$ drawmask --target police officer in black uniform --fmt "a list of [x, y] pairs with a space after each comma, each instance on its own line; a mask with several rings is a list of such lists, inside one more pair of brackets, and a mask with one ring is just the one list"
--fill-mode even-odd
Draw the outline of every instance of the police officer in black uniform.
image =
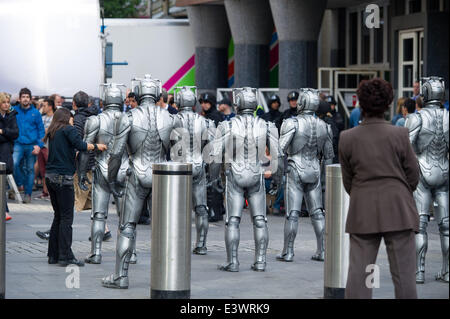
[[280, 99], [278, 95], [275, 94], [271, 96], [270, 97], [268, 102], [269, 106], [269, 111], [260, 117], [266, 121], [272, 122], [275, 124], [279, 131], [281, 126], [281, 122], [282, 114], [279, 110], [279, 109], [281, 105]]

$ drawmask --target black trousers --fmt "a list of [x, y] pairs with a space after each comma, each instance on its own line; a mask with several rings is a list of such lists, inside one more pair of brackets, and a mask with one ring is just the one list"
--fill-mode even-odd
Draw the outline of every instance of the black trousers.
[[59, 260], [69, 260], [75, 258], [71, 248], [72, 242], [72, 227], [74, 216], [74, 191], [73, 182], [71, 185], [67, 182], [63, 183], [58, 183], [51, 179], [46, 178], [46, 184], [48, 188], [52, 206], [54, 211], [54, 217], [50, 231], [49, 243], [47, 256]]

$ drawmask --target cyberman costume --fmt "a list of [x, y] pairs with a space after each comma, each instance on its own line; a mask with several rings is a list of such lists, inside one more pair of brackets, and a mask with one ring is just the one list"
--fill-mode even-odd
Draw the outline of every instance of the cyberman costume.
[[192, 89], [196, 91], [196, 87], [183, 87], [175, 89], [175, 99], [180, 111], [177, 115], [179, 127], [173, 130], [171, 139], [175, 142], [171, 150], [171, 159], [180, 162], [192, 163], [193, 181], [192, 195], [193, 205], [195, 212], [195, 221], [197, 233], [197, 237], [196, 246], [193, 251], [194, 254], [203, 255], [207, 254], [206, 241], [209, 224], [208, 223], [207, 196], [207, 182], [205, 168], [206, 165], [203, 159], [202, 153], [207, 143], [214, 141], [215, 131], [215, 127], [214, 122], [203, 117], [196, 113], [193, 108], [196, 106], [196, 94]]
[[420, 112], [408, 116], [404, 126], [408, 128], [411, 143], [417, 155], [421, 172], [418, 187], [414, 193], [414, 197], [419, 215], [419, 232], [416, 236], [416, 254], [417, 258], [416, 271], [416, 283], [424, 283], [425, 275], [425, 257], [428, 245], [427, 226], [428, 226], [430, 205], [434, 200], [438, 205], [435, 209], [435, 218], [439, 226], [442, 253], [443, 257], [442, 267], [435, 279], [449, 283], [449, 178], [449, 162], [448, 158], [449, 146], [449, 112], [442, 107], [441, 102], [445, 96], [445, 86], [442, 77], [421, 78], [421, 95], [423, 99], [423, 107]]
[[279, 145], [282, 152], [288, 154], [288, 166], [286, 170], [286, 183], [285, 198], [287, 205], [284, 232], [284, 247], [281, 255], [277, 256], [277, 260], [289, 262], [293, 261], [294, 251], [294, 243], [298, 227], [298, 219], [300, 215], [303, 197], [306, 201], [306, 206], [311, 217], [313, 227], [316, 235], [317, 245], [316, 253], [312, 256], [313, 260], [324, 261], [324, 241], [325, 219], [322, 201], [322, 191], [320, 177], [321, 159], [330, 164], [334, 156], [331, 129], [325, 122], [314, 116], [315, 111], [319, 108], [319, 91], [312, 89], [301, 89], [297, 107], [298, 115], [293, 118], [285, 119], [281, 127]]
[[[143, 206], [146, 198], [151, 198], [152, 184], [152, 163], [166, 162], [166, 155], [170, 145], [170, 134], [177, 120], [165, 110], [154, 104], [160, 99], [161, 91], [161, 82], [146, 75], [144, 79], [135, 79], [132, 83], [133, 91], [139, 98], [139, 106], [122, 115], [116, 123], [115, 137], [108, 166], [108, 180], [111, 186], [115, 184], [121, 164], [123, 152], [127, 146], [129, 158], [129, 167], [124, 197], [122, 200], [117, 242], [115, 273], [103, 278], [102, 283], [104, 287], [113, 288], [128, 288], [128, 270], [130, 259], [135, 248], [136, 228]], [[112, 187], [113, 192], [119, 193], [117, 187]]]
[[[103, 152], [97, 152], [92, 191], [91, 232], [91, 250], [90, 255], [85, 259], [85, 263], [100, 264], [102, 259], [101, 250], [105, 228], [111, 191], [108, 181], [108, 162], [111, 154], [114, 134], [115, 124], [122, 113], [121, 110], [123, 99], [122, 93], [118, 85], [114, 84], [105, 85], [103, 94], [105, 102], [103, 112], [96, 116], [92, 116], [87, 119], [84, 131], [84, 141], [91, 144], [100, 143], [107, 145], [108, 149]], [[89, 158], [88, 153], [80, 152], [79, 179], [80, 188], [86, 190], [88, 189], [85, 183], [90, 183], [86, 175]], [[115, 195], [115, 200], [119, 214], [119, 198]]]
[[[265, 188], [262, 164], [268, 160], [265, 156], [267, 145], [271, 154], [271, 172], [276, 173], [278, 162], [283, 162], [278, 157], [278, 132], [276, 126], [270, 122], [265, 122], [262, 118], [252, 116], [257, 106], [255, 89], [245, 87], [245, 88], [233, 90], [233, 102], [237, 109], [238, 115], [229, 121], [224, 121], [219, 124], [213, 152], [215, 159], [215, 163], [221, 163], [223, 151], [225, 151], [226, 200], [225, 242], [227, 254], [227, 264], [220, 266], [220, 270], [235, 272], [239, 271], [238, 248], [240, 237], [240, 232], [239, 228], [245, 197], [247, 197], [252, 218], [255, 244], [255, 260], [251, 267], [255, 271], [265, 271], [266, 263], [266, 252], [269, 239], [268, 234], [265, 200]], [[282, 174], [279, 174], [277, 180], [278, 185]]]

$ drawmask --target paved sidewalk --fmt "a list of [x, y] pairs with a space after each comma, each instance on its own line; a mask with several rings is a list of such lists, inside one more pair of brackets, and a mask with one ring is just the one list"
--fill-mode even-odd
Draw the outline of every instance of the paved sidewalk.
[[[138, 263], [129, 267], [130, 288], [126, 290], [107, 289], [101, 286], [101, 278], [113, 272], [115, 261], [115, 246], [118, 219], [114, 206], [110, 204], [109, 224], [113, 237], [103, 245], [103, 260], [101, 265], [88, 265], [80, 268], [80, 288], [66, 288], [66, 281], [71, 271], [57, 265], [47, 265], [47, 242], [38, 238], [35, 234], [37, 230], [48, 230], [52, 220], [52, 209], [49, 201], [33, 199], [32, 204], [17, 204], [12, 201], [8, 201], [13, 219], [7, 222], [6, 229], [7, 244], [6, 249], [6, 298], [98, 298], [105, 299], [150, 298], [150, 250], [151, 226], [137, 225], [137, 245]], [[249, 214], [244, 212], [241, 224], [241, 241], [239, 247], [240, 273], [228, 273], [217, 270], [217, 265], [225, 263], [226, 255], [224, 244], [224, 222], [211, 223], [208, 235], [208, 254], [204, 256], [192, 255], [191, 298], [195, 299], [214, 298], [212, 299], [252, 298], [315, 299], [323, 297], [323, 263], [310, 260], [317, 244], [309, 218], [301, 218], [295, 245], [295, 258], [293, 263], [278, 262], [274, 259], [283, 246], [283, 235], [284, 217], [268, 215], [269, 241], [267, 256], [267, 271], [262, 273], [252, 271], [250, 267], [254, 256], [253, 228]], [[441, 257], [440, 242], [436, 221], [431, 221], [429, 227], [429, 245], [426, 263], [426, 283], [418, 286], [419, 298], [449, 298], [449, 285], [434, 281], [434, 275], [440, 269]], [[77, 258], [83, 258], [90, 252], [90, 213], [85, 211], [75, 215], [73, 230], [73, 250]], [[377, 263], [380, 267], [380, 288], [374, 290], [374, 298], [394, 298], [394, 290], [391, 278], [384, 244], [382, 243]], [[195, 227], [193, 222], [192, 240], [195, 240]]]

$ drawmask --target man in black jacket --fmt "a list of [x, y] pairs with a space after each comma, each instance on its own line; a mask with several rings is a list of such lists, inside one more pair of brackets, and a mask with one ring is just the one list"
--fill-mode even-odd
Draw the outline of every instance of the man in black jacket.
[[282, 114], [279, 110], [279, 109], [281, 105], [280, 99], [278, 95], [274, 94], [270, 98], [268, 102], [269, 104], [269, 112], [263, 114], [263, 115], [260, 117], [266, 121], [273, 122], [276, 126], [279, 132], [280, 131]]
[[[208, 212], [209, 216], [209, 222], [214, 222], [218, 221], [223, 220], [223, 215], [225, 211], [223, 204], [223, 190], [221, 193], [215, 186], [214, 188], [212, 185], [207, 187], [207, 203], [209, 210]], [[216, 103], [216, 98], [213, 94], [209, 93], [204, 93], [200, 95], [199, 102], [202, 108], [202, 115], [209, 119], [213, 120], [216, 127], [218, 126], [219, 122], [223, 121], [224, 119], [221, 113], [217, 110]], [[209, 176], [207, 176], [207, 177], [209, 181]]]
[[216, 98], [213, 94], [209, 93], [204, 93], [200, 95], [199, 102], [201, 104], [202, 110], [202, 115], [203, 115], [207, 118], [213, 120], [216, 127], [217, 127], [219, 122], [223, 121], [223, 117], [219, 111], [217, 110], [216, 103]]
[[287, 100], [289, 104], [289, 109], [283, 112], [281, 117], [280, 124], [280, 128], [281, 126], [283, 121], [288, 118], [295, 117], [297, 116], [297, 101], [299, 97], [299, 93], [296, 91], [290, 91], [287, 97]]

